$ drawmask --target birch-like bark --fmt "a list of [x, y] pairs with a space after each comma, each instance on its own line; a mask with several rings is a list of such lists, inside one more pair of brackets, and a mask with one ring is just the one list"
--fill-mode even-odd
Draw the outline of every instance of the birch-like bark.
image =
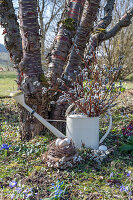
[[[46, 83], [41, 79], [45, 79], [41, 64], [40, 42], [39, 26], [38, 21], [37, 4], [37, 0], [19, 0], [19, 10], [20, 26], [22, 38], [23, 58], [20, 64], [20, 66], [21, 72], [23, 76], [23, 80], [21, 84], [21, 87], [25, 94], [25, 100], [28, 105], [39, 114], [43, 117], [47, 119], [48, 113], [48, 109], [47, 96], [42, 96], [42, 88]], [[20, 111], [20, 128], [22, 140], [28, 140], [39, 134], [44, 128], [41, 123], [27, 112], [25, 109], [21, 108]]]
[[39, 81], [41, 75], [43, 75], [43, 72], [41, 64], [40, 42], [39, 28], [38, 21], [37, 5], [37, 1], [35, 0], [32, 1], [28, 0], [20, 0], [19, 3], [19, 10], [20, 26], [22, 38], [23, 58], [20, 64], [20, 68], [23, 74], [23, 78], [22, 89], [25, 93], [26, 94], [31, 94], [36, 92], [36, 87], [33, 83], [36, 81]]
[[[75, 78], [75, 74], [74, 72], [75, 70], [78, 71], [78, 67], [81, 63], [81, 56], [83, 59], [84, 52], [86, 45], [87, 40], [89, 39], [90, 33], [93, 27], [94, 23], [94, 22], [96, 19], [97, 14], [100, 4], [100, 0], [89, 0], [91, 1], [86, 0], [84, 7], [82, 16], [79, 28], [77, 30], [76, 36], [74, 41], [74, 45], [75, 45], [78, 51], [78, 54], [77, 51], [76, 52], [75, 47], [73, 46], [69, 59], [67, 66], [66, 66], [64, 74], [64, 78], [68, 79], [66, 78], [69, 76], [74, 79]], [[78, 55], [79, 53], [80, 55], [80, 56]]]
[[4, 43], [7, 50], [9, 51], [11, 60], [14, 64], [14, 67], [17, 71], [17, 80], [18, 88], [20, 87], [21, 81], [21, 75], [19, 67], [19, 62], [21, 61], [22, 55], [22, 43], [19, 29], [19, 25], [17, 21], [17, 16], [16, 18], [15, 12], [12, 1], [10, 0], [4, 0], [0, 1], [0, 21], [1, 27], [5, 28], [4, 29], [3, 34], [5, 35], [4, 38]]
[[58, 76], [59, 77], [60, 77], [63, 71], [64, 66], [66, 62], [70, 49], [72, 45], [72, 38], [74, 37], [77, 26], [80, 20], [81, 14], [82, 14], [81, 12], [83, 9], [84, 4], [84, 0], [70, 0], [64, 21], [63, 19], [61, 23], [60, 22], [59, 30], [54, 42], [54, 47], [51, 53], [51, 62], [49, 63], [48, 70], [48, 78], [52, 84], [55, 84]]

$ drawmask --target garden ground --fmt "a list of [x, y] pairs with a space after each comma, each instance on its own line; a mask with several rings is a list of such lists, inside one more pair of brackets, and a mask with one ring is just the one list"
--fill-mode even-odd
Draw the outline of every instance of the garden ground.
[[[22, 142], [20, 138], [19, 131], [18, 117], [17, 106], [12, 99], [4, 99], [0, 101], [0, 131], [2, 138], [2, 143], [4, 144], [13, 145], [7, 150], [4, 149], [0, 150], [0, 200], [20, 199], [21, 200], [25, 198], [30, 199], [44, 199], [48, 198], [53, 199], [52, 196], [56, 195], [57, 199], [72, 200], [78, 200], [113, 199], [125, 200], [126, 199], [133, 199], [133, 157], [130, 151], [124, 152], [120, 152], [120, 146], [127, 142], [128, 137], [122, 135], [122, 128], [129, 124], [133, 117], [133, 109], [132, 98], [133, 96], [132, 81], [127, 82], [127, 90], [123, 93], [121, 95], [118, 100], [118, 105], [112, 109], [113, 121], [113, 126], [110, 134], [104, 143], [109, 148], [115, 146], [114, 150], [100, 165], [96, 162], [90, 160], [87, 155], [87, 149], [83, 149], [79, 152], [84, 159], [82, 162], [72, 169], [60, 170], [52, 169], [47, 167], [46, 163], [42, 160], [42, 156], [47, 149], [47, 145], [55, 138], [48, 131], [28, 142]], [[4, 74], [5, 80], [9, 78], [8, 82], [1, 82], [3, 85], [3, 90], [1, 86], [0, 96], [9, 95], [9, 88], [5, 88], [7, 84], [13, 90], [12, 84], [15, 77], [9, 73], [8, 75]], [[107, 130], [108, 120], [101, 115], [100, 126], [100, 131], [101, 135]], [[0, 73], [0, 81], [3, 81], [3, 75]], [[3, 91], [7, 91], [7, 93], [3, 93]], [[32, 193], [30, 190], [32, 187]]]

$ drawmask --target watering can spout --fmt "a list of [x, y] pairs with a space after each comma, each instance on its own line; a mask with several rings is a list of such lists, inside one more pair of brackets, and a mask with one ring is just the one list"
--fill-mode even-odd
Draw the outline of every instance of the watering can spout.
[[15, 101], [23, 106], [25, 103], [24, 99], [24, 95], [21, 90], [17, 90], [19, 91], [14, 91], [10, 93], [10, 96], [14, 98], [12, 99], [15, 99]]
[[24, 96], [23, 92], [19, 90], [20, 91], [15, 91], [10, 93], [10, 96], [14, 99], [15, 99], [16, 102], [20, 104], [26, 109], [37, 119], [46, 127], [56, 136], [62, 138], [66, 138], [64, 134], [63, 134], [57, 129], [48, 122], [42, 117], [33, 110], [25, 103]]

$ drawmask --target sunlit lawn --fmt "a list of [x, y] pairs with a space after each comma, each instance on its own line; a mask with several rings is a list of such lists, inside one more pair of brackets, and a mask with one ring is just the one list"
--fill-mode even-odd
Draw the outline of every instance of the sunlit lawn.
[[13, 72], [0, 72], [0, 96], [7, 96], [11, 93], [10, 92], [17, 89], [17, 85], [15, 81], [16, 79], [16, 73], [15, 71]]

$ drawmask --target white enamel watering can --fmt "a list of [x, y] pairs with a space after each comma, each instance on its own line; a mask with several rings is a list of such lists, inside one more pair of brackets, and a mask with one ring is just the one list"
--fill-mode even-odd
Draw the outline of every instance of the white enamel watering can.
[[66, 118], [66, 136], [53, 126], [46, 120], [29, 107], [25, 102], [24, 98], [24, 94], [20, 91], [15, 91], [10, 94], [11, 98], [12, 96], [16, 101], [16, 102], [20, 104], [26, 109], [36, 118], [46, 127], [56, 136], [63, 139], [64, 137], [64, 140], [61, 145], [63, 146], [63, 142], [65, 146], [66, 144], [66, 143], [70, 144], [70, 140], [67, 140], [66, 137], [69, 139], [73, 139], [72, 140], [77, 148], [79, 148], [84, 144], [87, 148], [89, 147], [93, 149], [97, 149], [99, 146], [99, 144], [103, 142], [103, 141], [107, 136], [108, 135], [112, 125], [112, 118], [110, 113], [109, 111], [110, 123], [109, 128], [105, 135], [101, 138], [100, 143], [99, 140], [99, 117], [94, 117], [90, 118], [84, 115], [68, 115], [68, 114], [73, 106], [75, 105], [73, 104], [70, 106], [68, 108], [66, 112], [67, 117]]
[[112, 117], [110, 112], [108, 109], [108, 113], [110, 120], [109, 127], [107, 131], [103, 137], [102, 137], [99, 142], [99, 117], [89, 117], [85, 115], [77, 114], [69, 114], [70, 111], [74, 105], [74, 103], [70, 106], [69, 106], [66, 112], [66, 136], [70, 139], [72, 139], [74, 143], [77, 148], [81, 148], [83, 144], [86, 148], [98, 149], [99, 148], [99, 144], [102, 143], [109, 133], [111, 129], [112, 123]]

